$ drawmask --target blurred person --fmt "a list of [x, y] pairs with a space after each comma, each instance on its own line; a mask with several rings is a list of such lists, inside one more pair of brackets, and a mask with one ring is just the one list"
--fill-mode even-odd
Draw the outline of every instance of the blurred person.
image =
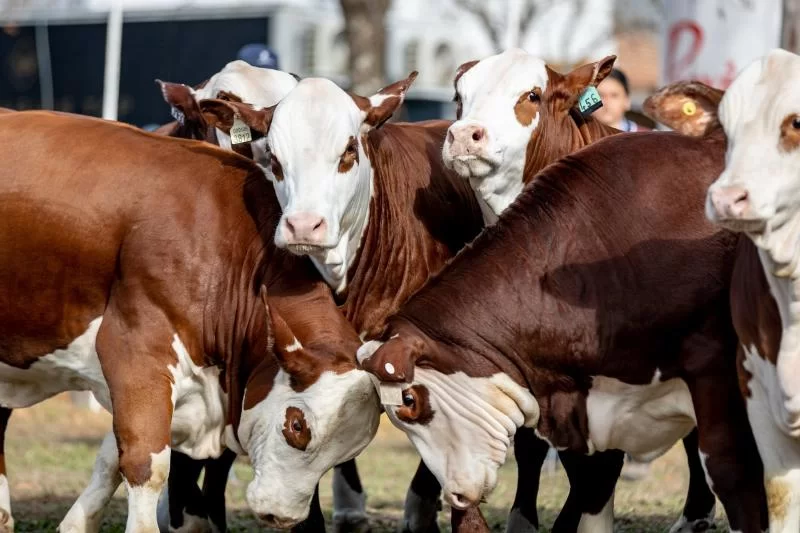
[[238, 51], [237, 58], [246, 62], [253, 66], [258, 67], [276, 70], [280, 70], [278, 55], [271, 49], [265, 45], [260, 43], [252, 43], [244, 46]]
[[630, 110], [631, 106], [628, 81], [626, 75], [618, 69], [613, 69], [609, 75], [597, 86], [598, 91], [602, 100], [603, 106], [594, 112], [594, 117], [605, 124], [625, 132], [648, 131], [649, 129], [625, 117], [626, 112]]

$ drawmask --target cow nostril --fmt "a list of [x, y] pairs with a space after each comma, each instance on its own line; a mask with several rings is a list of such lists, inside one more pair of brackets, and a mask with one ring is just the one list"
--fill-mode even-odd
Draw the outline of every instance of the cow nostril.
[[294, 234], [295, 232], [295, 228], [289, 219], [287, 218], [285, 221], [285, 223], [286, 227], [289, 232], [289, 233]]
[[454, 142], [454, 136], [451, 130], [449, 129], [448, 128], [447, 135], [447, 142], [451, 144]]
[[739, 193], [734, 200], [734, 203], [739, 203], [744, 201], [747, 200], [748, 196], [748, 191], [744, 190], [740, 192]]
[[313, 229], [316, 230], [320, 229], [322, 226], [324, 221], [321, 218], [315, 225]]
[[472, 140], [476, 142], [480, 141], [483, 137], [483, 131], [479, 129], [472, 132]]

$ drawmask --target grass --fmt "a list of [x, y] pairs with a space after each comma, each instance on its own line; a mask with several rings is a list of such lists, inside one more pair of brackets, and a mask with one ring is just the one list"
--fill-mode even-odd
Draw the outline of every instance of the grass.
[[[103, 436], [110, 428], [110, 416], [105, 413], [94, 414], [73, 406], [66, 396], [60, 396], [29, 409], [14, 411], [6, 440], [6, 453], [12, 494], [12, 509], [18, 532], [53, 531], [88, 481], [96, 451]], [[619, 481], [615, 500], [616, 532], [644, 533], [664, 532], [680, 515], [688, 481], [688, 475], [683, 448], [679, 445], [652, 464], [650, 474], [646, 479], [635, 482]], [[374, 533], [395, 532], [402, 517], [404, 495], [418, 463], [418, 456], [405, 437], [384, 419], [376, 439], [359, 458], [358, 465], [368, 496], [368, 507]], [[252, 475], [245, 461], [238, 461], [234, 468], [236, 478], [228, 484], [229, 525], [232, 532], [262, 531], [248, 510], [244, 498], [245, 487]], [[504, 531], [505, 518], [514, 497], [516, 470], [512, 457], [501, 470], [499, 484], [482, 508], [493, 531]], [[559, 469], [554, 473], [543, 475], [539, 498], [540, 517], [547, 531], [566, 497], [568, 486], [563, 470]], [[106, 513], [102, 531], [111, 533], [124, 532], [126, 509], [124, 490], [120, 488]], [[322, 505], [329, 520], [332, 504], [331, 484], [329, 473], [321, 484]], [[722, 513], [718, 510], [717, 531], [727, 531], [727, 524]], [[448, 512], [439, 514], [443, 531], [449, 531]]]

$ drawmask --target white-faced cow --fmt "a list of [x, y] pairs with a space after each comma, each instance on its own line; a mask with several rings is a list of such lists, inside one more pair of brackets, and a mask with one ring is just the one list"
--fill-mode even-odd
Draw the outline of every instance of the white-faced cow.
[[[360, 453], [377, 430], [380, 407], [369, 377], [356, 368], [354, 353], [361, 341], [331, 299], [330, 291], [309, 262], [276, 249], [271, 241], [281, 212], [273, 191], [259, 167], [239, 156], [202, 143], [159, 137], [125, 125], [56, 113], [26, 112], [0, 116], [0, 147], [4, 162], [0, 184], [0, 365], [0, 404], [7, 408], [27, 407], [65, 390], [90, 390], [113, 415], [113, 432], [103, 442], [91, 482], [59, 527], [62, 532], [98, 531], [102, 509], [123, 479], [129, 491], [127, 532], [156, 532], [156, 503], [168, 477], [171, 448], [198, 459], [218, 456], [225, 447], [250, 455], [256, 473], [246, 492], [249, 506], [271, 526], [288, 527], [306, 518], [319, 477], [331, 467]], [[0, 495], [4, 510], [10, 514], [8, 493]]]
[[[739, 391], [735, 365], [736, 344], [728, 298], [738, 236], [710, 225], [703, 213], [705, 190], [722, 169], [725, 139], [718, 135], [697, 140], [674, 133], [653, 132], [604, 138], [544, 169], [498, 219], [387, 321], [389, 325], [379, 340], [360, 349], [361, 364], [398, 395], [393, 405], [383, 405], [393, 423], [405, 432], [443, 486], [447, 498], [457, 509], [476, 505], [496, 483], [496, 472], [520, 426], [533, 428], [556, 447], [587, 453], [616, 449], [649, 459], [660, 454], [697, 425], [701, 459], [712, 487], [725, 507], [733, 531], [762, 532], [767, 524], [763, 473]], [[611, 531], [613, 485], [603, 493], [607, 503], [597, 512], [582, 515], [579, 531]]]
[[752, 243], [742, 247], [736, 264], [735, 281], [731, 295], [733, 316], [741, 346], [738, 368], [748, 413], [764, 465], [771, 532], [786, 533], [800, 529], [800, 368], [796, 362], [800, 351], [800, 266], [800, 100], [795, 93], [800, 85], [800, 57], [783, 50], [774, 50], [744, 69], [727, 90], [719, 106], [719, 120], [728, 139], [725, 169], [708, 190], [706, 209], [709, 219], [727, 228], [744, 233]]
[[[615, 55], [581, 66], [566, 74], [559, 74], [538, 58], [518, 49], [511, 49], [497, 55], [464, 64], [458, 69], [454, 84], [458, 119], [450, 126], [442, 153], [446, 165], [468, 180], [482, 206], [485, 222], [491, 225], [541, 169], [560, 158], [604, 137], [620, 133], [617, 129], [605, 125], [578, 110], [578, 99], [584, 91], [599, 84], [611, 72]], [[536, 503], [540, 471], [547, 449], [530, 430], [523, 428], [516, 435], [514, 449], [520, 471], [517, 494], [508, 523], [508, 531], [539, 530]], [[570, 529], [583, 513], [597, 508], [598, 504], [585, 496], [597, 492], [586, 488], [597, 486], [598, 477], [611, 474], [619, 454], [609, 451], [606, 457], [578, 458], [568, 450], [561, 453], [563, 464], [570, 474], [571, 490], [569, 500], [556, 522], [556, 529]], [[693, 431], [683, 440], [689, 460], [691, 479], [685, 507], [681, 517], [669, 531], [675, 533], [706, 530], [715, 516], [715, 498], [705, 482], [705, 476], [697, 454], [697, 434]]]

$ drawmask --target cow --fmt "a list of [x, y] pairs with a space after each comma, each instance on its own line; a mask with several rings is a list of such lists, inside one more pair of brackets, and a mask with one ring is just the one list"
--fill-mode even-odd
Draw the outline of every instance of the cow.
[[[243, 98], [250, 104], [236, 109], [239, 117], [247, 127], [258, 126], [252, 122], [255, 110], [274, 105], [297, 84], [297, 76], [282, 71], [255, 67], [239, 59], [228, 63], [223, 69], [194, 88], [184, 84], [156, 80], [165, 101], [170, 107], [175, 120], [156, 129], [154, 133], [174, 137], [203, 140], [223, 147], [247, 157], [264, 163], [263, 135], [251, 128], [247, 135], [232, 142], [229, 127], [224, 130], [216, 128], [217, 114], [212, 112], [204, 114], [199, 107], [203, 99], [217, 99], [233, 102], [243, 102]], [[181, 528], [188, 520], [200, 531], [212, 526], [202, 524], [209, 521], [218, 532], [227, 531], [225, 507], [225, 489], [229, 472], [236, 457], [234, 452], [227, 450], [219, 457], [200, 462], [173, 450], [171, 458], [171, 473], [168, 485], [172, 487], [172, 491], [166, 490], [159, 503], [159, 523], [162, 531]], [[317, 501], [313, 507], [316, 522], [323, 520]], [[204, 466], [205, 470], [202, 492], [197, 488], [197, 481]]]
[[[697, 426], [701, 460], [713, 491], [719, 496], [734, 531], [761, 532], [768, 526], [763, 473], [741, 396], [735, 367], [736, 340], [731, 322], [728, 295], [738, 236], [714, 226], [703, 215], [705, 190], [722, 169], [725, 138], [716, 134], [699, 140], [675, 133], [649, 132], [606, 137], [545, 168], [504, 212], [495, 225], [489, 227], [387, 320], [387, 330], [359, 350], [360, 363], [379, 381], [383, 406], [391, 421], [407, 435], [442, 486], [452, 507], [463, 509], [476, 505], [496, 484], [496, 474], [519, 427], [531, 427], [556, 447], [587, 453], [616, 449], [640, 458], [654, 458]], [[611, 531], [613, 487], [596, 486], [594, 496], [606, 501], [600, 510], [581, 516], [578, 531]]]
[[[64, 390], [90, 390], [113, 415], [113, 432], [103, 440], [90, 484], [60, 524], [60, 532], [98, 531], [102, 508], [123, 480], [129, 492], [127, 532], [156, 532], [156, 503], [168, 476], [172, 448], [198, 459], [220, 455], [225, 447], [249, 455], [257, 475], [247, 488], [248, 505], [268, 526], [289, 527], [306, 518], [320, 476], [328, 469], [358, 454], [375, 435], [381, 408], [368, 375], [356, 367], [357, 334], [337, 308], [329, 290], [309, 261], [276, 249], [271, 239], [281, 213], [273, 189], [258, 166], [242, 157], [204, 143], [160, 137], [122, 124], [52, 112], [20, 112], [0, 116], [4, 166], [0, 183], [0, 303], [0, 404], [7, 409], [30, 406]], [[6, 490], [0, 500], [11, 523]]]
[[[566, 74], [558, 73], [539, 58], [519, 49], [511, 49], [478, 61], [469, 61], [459, 67], [454, 81], [457, 120], [450, 126], [441, 152], [446, 166], [468, 180], [482, 206], [485, 224], [492, 224], [540, 170], [562, 157], [598, 140], [621, 132], [592, 118], [591, 114], [582, 113], [577, 104], [580, 96], [603, 81], [610, 72], [616, 59], [613, 55], [578, 67]], [[517, 493], [508, 522], [507, 531], [538, 531], [539, 523], [536, 507], [538, 476], [548, 448], [528, 429], [522, 427], [516, 436], [515, 453], [520, 470]], [[690, 470], [689, 491], [682, 514], [669, 533], [704, 531], [714, 520], [716, 499], [705, 482], [705, 476], [697, 454], [697, 435], [695, 430], [684, 439]], [[556, 522], [557, 529], [576, 522], [584, 508], [593, 508], [593, 503], [580, 495], [593, 493], [582, 486], [593, 487], [602, 471], [604, 461], [615, 461], [616, 452], [608, 452], [606, 459], [566, 457], [573, 452], [563, 451], [561, 455], [573, 488], [568, 502]]]
[[708, 219], [722, 227], [743, 233], [747, 239], [736, 262], [734, 284], [731, 293], [733, 319], [740, 342], [740, 351], [737, 363], [742, 392], [763, 463], [770, 518], [770, 531], [781, 533], [799, 530], [800, 520], [800, 394], [797, 366], [798, 296], [798, 258], [800, 193], [796, 184], [800, 165], [800, 108], [792, 90], [799, 84], [795, 69], [800, 68], [800, 57], [778, 48], [744, 68], [724, 94], [718, 108], [718, 120], [728, 140], [724, 170], [708, 189], [705, 206]]

